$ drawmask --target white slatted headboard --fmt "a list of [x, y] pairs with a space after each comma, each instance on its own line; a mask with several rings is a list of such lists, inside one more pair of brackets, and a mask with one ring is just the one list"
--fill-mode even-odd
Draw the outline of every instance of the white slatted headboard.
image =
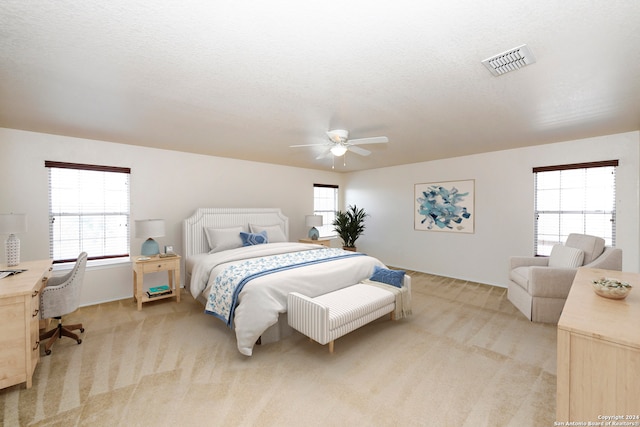
[[193, 215], [183, 221], [183, 247], [184, 255], [187, 260], [194, 254], [207, 253], [209, 249], [205, 234], [204, 229], [208, 227], [215, 228], [224, 228], [242, 226], [244, 231], [249, 231], [249, 224], [253, 224], [265, 226], [275, 225], [279, 225], [282, 229], [288, 241], [289, 238], [289, 222], [288, 217], [284, 216], [279, 208], [198, 208]]

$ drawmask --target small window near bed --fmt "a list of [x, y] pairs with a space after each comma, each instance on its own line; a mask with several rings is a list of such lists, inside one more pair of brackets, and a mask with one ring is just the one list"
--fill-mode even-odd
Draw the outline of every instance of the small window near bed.
[[314, 184], [314, 214], [323, 216], [323, 224], [321, 227], [317, 227], [321, 238], [331, 237], [335, 237], [336, 233], [332, 224], [335, 218], [335, 215], [338, 208], [338, 194], [339, 188], [337, 185], [321, 184]]

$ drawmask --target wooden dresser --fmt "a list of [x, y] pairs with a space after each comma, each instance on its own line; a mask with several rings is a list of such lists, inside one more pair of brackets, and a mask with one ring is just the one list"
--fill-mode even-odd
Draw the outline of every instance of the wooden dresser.
[[[608, 416], [617, 416], [617, 422], [623, 421], [640, 424], [640, 274], [606, 270], [579, 268], [558, 324], [557, 355], [557, 422], [606, 422]], [[625, 300], [611, 300], [596, 295], [591, 286], [591, 282], [602, 277], [609, 277], [630, 283], [634, 287]]]
[[[49, 277], [51, 272], [52, 260], [47, 260], [23, 262], [17, 266], [10, 267], [10, 269], [23, 269], [28, 270], [18, 274], [0, 279], [0, 318], [2, 323], [0, 337], [0, 389], [25, 382], [29, 389], [32, 384], [32, 376], [39, 359], [39, 304], [41, 291]], [[0, 269], [9, 269], [2, 265]]]

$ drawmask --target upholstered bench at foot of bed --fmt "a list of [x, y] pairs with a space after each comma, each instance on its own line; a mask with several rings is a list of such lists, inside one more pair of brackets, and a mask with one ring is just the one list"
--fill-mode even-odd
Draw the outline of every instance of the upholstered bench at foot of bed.
[[290, 326], [322, 345], [329, 344], [329, 351], [333, 354], [334, 340], [390, 312], [393, 321], [395, 305], [395, 295], [391, 292], [378, 287], [360, 283], [313, 298], [295, 292], [288, 294], [288, 322]]

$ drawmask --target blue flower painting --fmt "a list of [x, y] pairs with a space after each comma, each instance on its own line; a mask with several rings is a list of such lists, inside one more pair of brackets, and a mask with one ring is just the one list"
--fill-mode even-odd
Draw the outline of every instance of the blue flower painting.
[[437, 183], [415, 184], [416, 209], [415, 216], [415, 230], [425, 230], [474, 233], [473, 211], [474, 201], [474, 180], [460, 181]]

